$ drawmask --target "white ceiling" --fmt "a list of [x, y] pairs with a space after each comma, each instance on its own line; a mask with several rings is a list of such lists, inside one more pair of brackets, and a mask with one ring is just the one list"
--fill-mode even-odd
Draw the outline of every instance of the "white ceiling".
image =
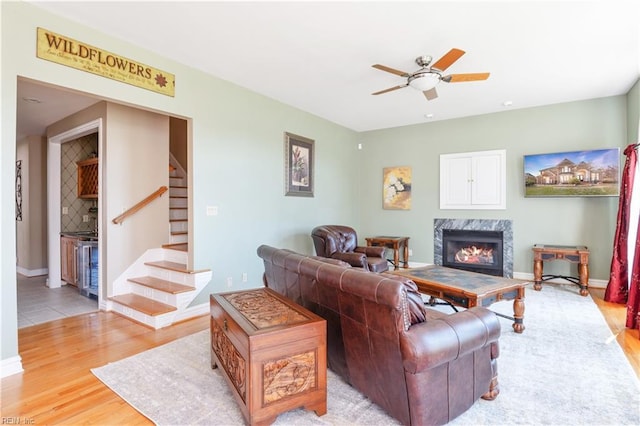
[[[364, 131], [504, 111], [504, 101], [512, 101], [511, 109], [626, 94], [640, 76], [640, 1], [613, 0], [585, 2], [584, 1], [476, 1], [276, 2], [167, 2], [63, 2], [37, 1], [33, 3], [54, 13], [85, 24], [93, 28], [357, 131]], [[376, 96], [370, 93], [405, 83], [404, 78], [370, 67], [377, 63], [412, 73], [419, 68], [414, 61], [418, 55], [431, 55], [436, 60], [454, 47], [467, 51], [445, 73], [491, 72], [490, 79], [481, 82], [440, 83], [437, 88], [440, 97], [428, 102], [421, 93], [409, 87]], [[181, 75], [176, 74], [176, 92], [180, 91]], [[64, 107], [58, 106], [57, 113], [67, 113]]]

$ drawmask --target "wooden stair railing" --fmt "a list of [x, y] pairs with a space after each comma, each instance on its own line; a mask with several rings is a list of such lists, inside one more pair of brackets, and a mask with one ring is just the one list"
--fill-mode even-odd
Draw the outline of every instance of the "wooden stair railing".
[[157, 198], [161, 196], [168, 190], [167, 186], [161, 186], [154, 192], [141, 201], [118, 216], [111, 221], [115, 224], [120, 224], [128, 217], [134, 214], [143, 208], [151, 202]]

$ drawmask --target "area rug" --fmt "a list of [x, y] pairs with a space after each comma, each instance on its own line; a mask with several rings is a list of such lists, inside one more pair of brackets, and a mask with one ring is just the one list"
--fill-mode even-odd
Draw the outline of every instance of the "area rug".
[[[526, 328], [523, 334], [513, 332], [510, 320], [501, 319], [500, 356], [498, 360], [500, 394], [495, 401], [479, 400], [467, 411], [449, 424], [456, 425], [640, 425], [640, 383], [591, 297], [580, 296], [576, 285], [545, 284], [539, 293], [527, 285], [524, 323]], [[92, 370], [97, 377], [132, 406], [158, 425], [243, 425], [243, 418], [219, 370], [210, 369], [209, 332], [203, 331], [142, 353]], [[300, 409], [281, 414], [274, 425], [393, 425], [399, 423], [329, 370], [327, 399], [328, 413], [322, 416]], [[493, 305], [491, 309], [508, 315], [512, 314], [512, 302], [503, 301]]]

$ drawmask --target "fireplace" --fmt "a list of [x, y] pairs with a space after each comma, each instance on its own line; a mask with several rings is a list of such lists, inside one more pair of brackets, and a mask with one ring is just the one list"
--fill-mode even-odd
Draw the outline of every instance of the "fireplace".
[[[497, 219], [445, 219], [434, 219], [434, 264], [444, 266], [447, 253], [444, 249], [444, 233], [452, 230], [461, 231], [482, 231], [485, 239], [479, 239], [478, 235], [468, 239], [467, 243], [474, 243], [469, 248], [470, 255], [465, 252], [459, 254], [459, 259], [464, 259], [465, 255], [473, 261], [481, 265], [460, 265], [483, 269], [481, 272], [489, 274], [487, 265], [490, 259], [492, 263], [499, 263], [501, 267], [501, 273], [499, 273], [500, 266], [495, 265], [493, 274], [513, 278], [513, 229], [511, 220]], [[496, 247], [489, 246], [492, 251], [492, 261], [488, 254], [482, 254], [477, 251], [480, 247], [491, 241], [484, 240], [494, 238], [501, 239], [501, 243], [495, 241]], [[465, 246], [457, 248], [453, 254], [455, 261], [455, 254]], [[496, 255], [496, 248], [502, 252], [501, 256]], [[447, 265], [451, 267], [456, 267], [459, 265]], [[475, 244], [476, 250], [472, 249]], [[500, 248], [496, 245], [502, 244]]]
[[497, 276], [503, 276], [503, 231], [468, 230], [444, 229], [442, 237], [442, 265], [444, 266]]

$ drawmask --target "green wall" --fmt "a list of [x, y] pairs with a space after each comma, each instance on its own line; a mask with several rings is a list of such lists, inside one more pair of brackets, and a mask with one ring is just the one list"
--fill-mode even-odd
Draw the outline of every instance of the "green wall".
[[[509, 219], [513, 221], [514, 239], [514, 273], [532, 273], [532, 244], [586, 244], [590, 250], [590, 273], [592, 279], [607, 280], [618, 202], [618, 197], [586, 198], [525, 198], [523, 186], [523, 156], [529, 154], [623, 147], [631, 140], [627, 136], [627, 104], [626, 95], [599, 99], [503, 112], [472, 117], [362, 133], [359, 138], [362, 145], [360, 183], [363, 189], [360, 193], [361, 216], [360, 221], [361, 236], [378, 235], [409, 235], [414, 261], [433, 263], [433, 219], [441, 218]], [[507, 149], [507, 210], [439, 210], [439, 154], [488, 150]], [[412, 166], [412, 210], [382, 210], [382, 168], [392, 166]], [[564, 262], [545, 264], [545, 271], [570, 272], [570, 265]]]
[[[1, 166], [0, 194], [4, 200], [14, 200], [14, 165], [16, 153], [16, 92], [18, 76], [95, 95], [105, 99], [189, 120], [190, 150], [193, 196], [193, 266], [197, 269], [210, 268], [214, 278], [193, 303], [207, 303], [209, 293], [227, 290], [227, 276], [233, 279], [233, 289], [262, 286], [263, 267], [256, 254], [256, 248], [264, 243], [313, 254], [310, 229], [320, 223], [331, 222], [357, 225], [358, 215], [357, 190], [357, 133], [166, 58], [97, 32], [88, 27], [57, 17], [25, 2], [1, 2], [1, 80], [2, 86], [1, 131]], [[175, 74], [176, 78], [176, 96], [170, 97], [36, 58], [36, 27], [41, 27]], [[3, 361], [17, 356], [17, 329], [14, 203], [3, 203], [0, 207], [0, 241], [1, 249], [0, 292], [1, 298], [0, 328], [2, 343], [0, 357]], [[315, 198], [284, 197], [284, 131], [315, 139]], [[206, 206], [218, 206], [218, 216], [206, 216]], [[119, 188], [109, 186], [109, 191], [126, 191], [127, 187]], [[242, 283], [242, 274], [247, 272], [248, 282]]]
[[627, 98], [628, 120], [627, 118], [628, 127], [627, 131], [629, 143], [636, 143], [640, 142], [640, 92], [640, 80], [638, 80], [628, 93]]
[[[17, 78], [22, 77], [91, 94], [110, 101], [123, 103], [188, 120], [193, 211], [193, 267], [213, 269], [213, 280], [194, 303], [205, 303], [209, 293], [226, 290], [227, 276], [234, 280], [234, 289], [261, 286], [262, 267], [254, 251], [262, 243], [313, 253], [309, 231], [318, 224], [340, 223], [357, 227], [360, 238], [377, 234], [410, 235], [415, 260], [429, 262], [433, 259], [433, 218], [508, 218], [514, 220], [515, 272], [531, 272], [531, 245], [535, 243], [586, 244], [592, 249], [592, 278], [606, 279], [618, 198], [524, 199], [522, 185], [522, 155], [527, 154], [625, 146], [629, 141], [626, 132], [628, 117], [628, 97], [622, 96], [369, 132], [360, 134], [111, 37], [103, 35], [88, 27], [54, 16], [28, 3], [1, 2], [1, 103], [0, 194], [4, 200], [13, 200]], [[440, 211], [438, 207], [439, 154], [505, 148], [508, 156], [507, 211]], [[35, 58], [36, 28], [41, 27], [176, 74], [176, 97], [169, 97]], [[17, 329], [14, 204], [4, 202], [0, 207], [0, 233], [1, 361], [17, 356]], [[315, 139], [315, 198], [284, 197], [284, 135], [285, 131]], [[382, 210], [382, 168], [397, 165], [413, 166], [413, 208], [409, 211]], [[206, 206], [218, 206], [218, 216], [206, 216]], [[635, 122], [638, 117], [638, 88], [634, 88]], [[248, 273], [248, 283], [241, 283], [242, 272]]]

